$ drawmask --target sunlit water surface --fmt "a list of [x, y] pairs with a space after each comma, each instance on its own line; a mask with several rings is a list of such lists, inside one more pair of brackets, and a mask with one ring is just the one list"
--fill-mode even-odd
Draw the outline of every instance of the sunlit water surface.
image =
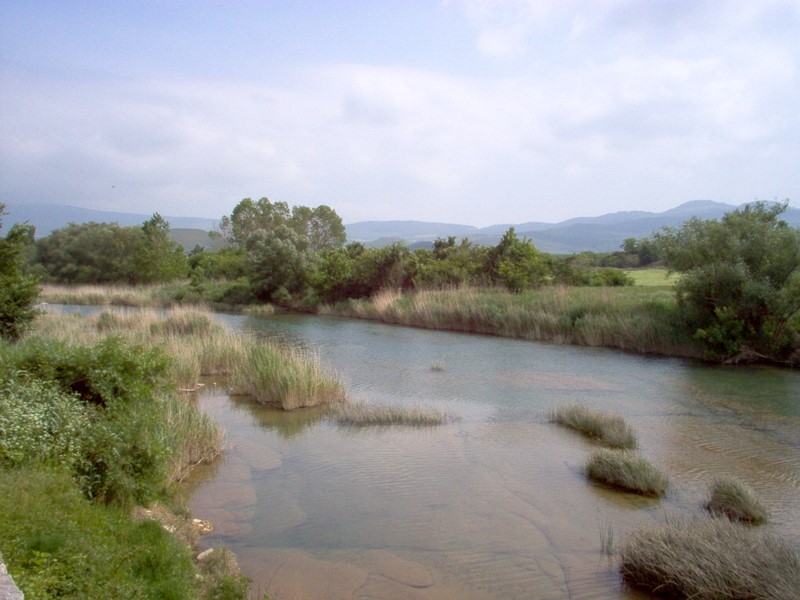
[[[274, 600], [360, 598], [402, 599], [639, 598], [621, 585], [617, 562], [602, 551], [604, 541], [619, 545], [630, 528], [643, 523], [701, 515], [713, 476], [730, 473], [754, 487], [771, 510], [771, 529], [795, 540], [800, 540], [800, 373], [763, 367], [725, 368], [678, 360], [630, 355], [619, 352], [387, 326], [366, 321], [278, 315], [264, 318], [218, 315], [228, 326], [312, 348], [346, 383], [349, 398], [373, 403], [434, 405], [459, 419], [433, 428], [351, 428], [338, 426], [317, 410], [283, 413], [242, 398], [229, 398], [222, 386], [210, 381], [198, 401], [227, 430], [229, 449], [220, 461], [194, 471], [190, 501], [194, 515], [214, 521], [215, 531], [201, 541], [206, 546], [223, 544], [232, 549], [257, 590], [269, 592]], [[670, 476], [670, 489], [662, 500], [646, 499], [592, 485], [581, 470], [594, 444], [573, 432], [547, 422], [548, 410], [565, 403], [581, 403], [623, 415], [638, 434], [641, 453]], [[442, 361], [445, 371], [432, 370], [431, 364]]]

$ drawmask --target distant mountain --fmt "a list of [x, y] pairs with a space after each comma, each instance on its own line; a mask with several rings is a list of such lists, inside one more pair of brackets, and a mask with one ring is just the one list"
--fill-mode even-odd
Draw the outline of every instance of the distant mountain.
[[[478, 229], [460, 225], [398, 221], [366, 222], [347, 225], [348, 239], [366, 242], [370, 245], [381, 246], [401, 239], [413, 247], [423, 247], [437, 238], [453, 235], [459, 238], [468, 237], [473, 243], [483, 245], [496, 245], [507, 229], [513, 225], [518, 236], [530, 238], [538, 248], [546, 252], [566, 254], [584, 251], [607, 252], [618, 250], [626, 238], [640, 238], [648, 236], [664, 227], [677, 227], [689, 218], [718, 219], [738, 206], [705, 200], [696, 200], [687, 202], [663, 212], [632, 211], [611, 213], [595, 217], [582, 217], [551, 224], [539, 222], [495, 225]], [[789, 208], [781, 217], [794, 227], [800, 227], [800, 209]], [[413, 227], [406, 228], [407, 223], [413, 223]]]
[[[36, 227], [36, 238], [47, 236], [55, 229], [64, 227], [70, 223], [103, 222], [115, 222], [122, 226], [129, 226], [140, 225], [153, 214], [138, 214], [95, 210], [78, 207], [41, 203], [28, 204], [6, 203], [6, 210], [9, 214], [4, 219], [4, 223], [9, 226], [14, 223], [27, 221]], [[213, 219], [190, 217], [179, 217], [162, 215], [169, 223], [172, 228], [196, 229], [206, 231], [211, 231], [216, 227], [217, 221]]]
[[[467, 237], [475, 244], [496, 245], [507, 229], [513, 226], [519, 236], [530, 238], [539, 249], [548, 252], [566, 254], [584, 251], [606, 252], [618, 250], [626, 238], [643, 238], [664, 227], [677, 227], [689, 218], [718, 219], [738, 206], [705, 200], [694, 200], [663, 212], [631, 211], [611, 213], [595, 217], [578, 217], [558, 223], [528, 222], [517, 224], [497, 224], [482, 228], [458, 224], [415, 221], [366, 221], [346, 225], [348, 241], [360, 241], [366, 245], [381, 247], [396, 242], [404, 242], [413, 248], [430, 247], [435, 238], [453, 236], [460, 238]], [[37, 238], [47, 235], [54, 229], [66, 226], [69, 222], [116, 222], [124, 226], [141, 224], [152, 215], [102, 211], [52, 204], [7, 204], [8, 215], [4, 220], [7, 226], [17, 222], [27, 221], [36, 226]], [[217, 222], [212, 219], [164, 216], [173, 229], [173, 236], [189, 250], [196, 244], [211, 248], [206, 233], [216, 227]], [[800, 209], [790, 207], [781, 217], [794, 227], [800, 227]]]

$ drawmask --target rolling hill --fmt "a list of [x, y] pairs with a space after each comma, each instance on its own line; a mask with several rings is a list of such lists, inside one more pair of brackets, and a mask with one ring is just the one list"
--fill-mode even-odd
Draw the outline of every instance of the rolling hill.
[[[474, 244], [495, 245], [507, 229], [513, 226], [519, 236], [530, 238], [540, 250], [566, 254], [584, 251], [606, 252], [618, 250], [626, 238], [643, 238], [664, 227], [676, 227], [689, 218], [718, 219], [737, 206], [705, 200], [697, 200], [684, 203], [665, 212], [630, 211], [611, 213], [595, 217], [578, 217], [558, 223], [528, 222], [517, 224], [498, 224], [482, 228], [459, 224], [407, 220], [385, 221], [364, 221], [345, 225], [349, 241], [358, 241], [371, 246], [382, 246], [401, 241], [414, 248], [429, 247], [436, 238], [452, 236], [469, 238]], [[71, 222], [117, 222], [121, 225], [139, 225], [151, 215], [99, 211], [75, 207], [50, 204], [14, 204], [8, 203], [5, 223], [9, 225], [15, 222], [27, 221], [36, 226], [37, 237], [49, 234], [52, 230], [66, 225]], [[196, 244], [211, 247], [206, 234], [217, 226], [214, 219], [164, 216], [173, 228], [173, 236], [189, 250]], [[790, 207], [782, 216], [791, 226], [800, 227], [800, 209]]]

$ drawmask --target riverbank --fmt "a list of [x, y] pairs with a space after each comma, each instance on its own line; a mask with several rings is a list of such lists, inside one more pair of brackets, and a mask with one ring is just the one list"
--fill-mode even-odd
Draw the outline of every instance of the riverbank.
[[446, 290], [434, 290], [405, 294], [389, 290], [365, 300], [353, 300], [320, 308], [319, 314], [374, 320], [386, 323], [431, 329], [493, 335], [505, 337], [595, 347], [607, 347], [631, 352], [688, 358], [702, 358], [702, 349], [686, 336], [680, 325], [674, 295], [668, 287], [585, 288], [573, 287], [548, 287], [540, 289], [514, 293], [499, 289], [462, 288]]
[[51, 313], [40, 314], [30, 335], [16, 343], [0, 343], [0, 431], [4, 432], [0, 454], [0, 494], [7, 506], [0, 517], [0, 550], [18, 586], [30, 597], [106, 598], [111, 597], [156, 597], [243, 600], [248, 594], [247, 581], [239, 574], [234, 557], [224, 549], [195, 557], [198, 525], [176, 499], [176, 486], [195, 465], [210, 462], [222, 452], [225, 441], [223, 433], [209, 417], [199, 411], [192, 396], [177, 391], [196, 388], [201, 373], [212, 371], [220, 375], [236, 371], [237, 363], [248, 366], [253, 348], [261, 350], [254, 358], [263, 363], [265, 350], [272, 358], [273, 372], [258, 371], [259, 377], [275, 380], [276, 403], [296, 398], [299, 384], [305, 398], [309, 379], [318, 384], [319, 366], [302, 354], [245, 341], [212, 322], [208, 313], [181, 309], [162, 313], [144, 311], [133, 314], [102, 313], [91, 318]]
[[[679, 322], [674, 292], [661, 271], [641, 285], [626, 287], [548, 287], [516, 293], [497, 288], [463, 288], [409, 292], [385, 291], [367, 299], [353, 300], [317, 307], [318, 314], [373, 320], [391, 324], [585, 346], [613, 348], [631, 352], [690, 358], [703, 358], [702, 348], [687, 337]], [[189, 303], [177, 292], [181, 286], [79, 286], [43, 285], [39, 300], [47, 303], [144, 307], [167, 307]], [[270, 304], [225, 307], [250, 314], [271, 314], [275, 309]]]

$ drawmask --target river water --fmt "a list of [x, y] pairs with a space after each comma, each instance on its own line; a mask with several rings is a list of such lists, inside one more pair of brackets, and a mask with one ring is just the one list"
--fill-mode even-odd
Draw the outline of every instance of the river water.
[[[227, 430], [229, 448], [221, 460], [195, 470], [190, 483], [192, 513], [215, 523], [215, 532], [201, 540], [205, 546], [223, 544], [233, 550], [256, 591], [268, 591], [273, 600], [377, 598], [394, 599], [641, 598], [622, 586], [616, 561], [602, 551], [604, 543], [620, 544], [629, 528], [646, 523], [702, 515], [710, 481], [718, 474], [732, 474], [755, 488], [771, 511], [770, 529], [800, 541], [800, 372], [760, 367], [719, 367], [675, 359], [645, 357], [612, 351], [398, 327], [347, 319], [280, 315], [261, 317], [218, 315], [228, 326], [312, 348], [346, 385], [349, 398], [373, 403], [433, 405], [458, 418], [436, 428], [353, 428], [338, 426], [317, 410], [285, 413], [228, 394], [211, 379], [197, 401]], [[622, 415], [639, 435], [639, 452], [671, 477], [667, 497], [654, 501], [588, 483], [581, 469], [596, 444], [569, 430], [547, 422], [548, 409], [567, 403], [580, 403]], [[444, 362], [444, 371], [432, 370], [433, 362]]]

